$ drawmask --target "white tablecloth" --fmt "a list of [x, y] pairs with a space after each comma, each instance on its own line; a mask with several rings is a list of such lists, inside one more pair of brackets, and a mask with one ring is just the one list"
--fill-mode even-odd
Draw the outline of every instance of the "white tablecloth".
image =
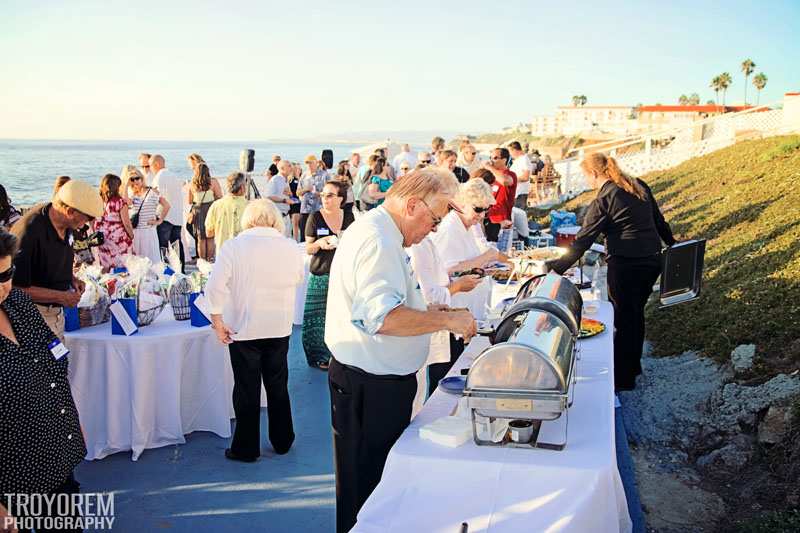
[[138, 333], [129, 337], [111, 335], [110, 323], [66, 333], [66, 345], [70, 351], [70, 383], [86, 439], [87, 459], [99, 459], [119, 451], [132, 450], [132, 459], [136, 460], [144, 449], [184, 443], [184, 435], [193, 431], [211, 431], [222, 437], [230, 437], [231, 431], [233, 377], [227, 348], [218, 341], [210, 327], [195, 328], [187, 321], [176, 322], [168, 305], [153, 324], [139, 329]]
[[[451, 533], [460, 531], [462, 522], [468, 522], [469, 532], [593, 532], [630, 531], [631, 525], [622, 484], [616, 465], [614, 429], [613, 358], [613, 315], [610, 303], [604, 302], [595, 318], [603, 321], [609, 329], [599, 336], [579, 342], [582, 357], [578, 362], [578, 379], [573, 407], [569, 411], [568, 443], [564, 451], [479, 447], [471, 441], [457, 448], [447, 448], [418, 438], [419, 427], [451, 413], [459, 397], [437, 390], [391, 450], [380, 483], [362, 508], [354, 531], [380, 533], [417, 531]], [[451, 375], [466, 367], [488, 344], [487, 339], [474, 339], [455, 365]]]

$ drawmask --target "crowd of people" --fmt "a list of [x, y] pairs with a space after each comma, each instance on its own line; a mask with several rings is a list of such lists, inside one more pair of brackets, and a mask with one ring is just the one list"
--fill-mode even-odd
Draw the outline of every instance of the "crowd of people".
[[[288, 453], [295, 438], [288, 387], [288, 351], [298, 287], [305, 275], [303, 248], [310, 261], [301, 340], [309, 366], [328, 372], [336, 477], [337, 531], [349, 531], [359, 510], [377, 484], [390, 449], [476, 333], [476, 321], [485, 317], [492, 282], [477, 269], [509, 260], [494, 244], [501, 229], [511, 227], [513, 208], [527, 205], [533, 177], [542, 173], [517, 142], [492, 150], [489, 161], [481, 162], [470, 142], [452, 152], [436, 137], [431, 151], [412, 154], [408, 144], [389, 162], [385, 149], [378, 149], [363, 162], [357, 152], [330, 170], [323, 159], [309, 154], [304, 160], [305, 169], [276, 155], [255, 187], [260, 199], [246, 199], [250, 184], [246, 175], [236, 170], [227, 177], [225, 194], [198, 153], [187, 157], [193, 174], [188, 182], [169, 171], [162, 155], [141, 154], [138, 165], [125, 165], [120, 175], [104, 174], [97, 189], [82, 181], [59, 176], [51, 200], [19, 214], [0, 185], [0, 377], [15, 385], [0, 390], [0, 409], [17, 414], [3, 434], [0, 485], [17, 491], [67, 493], [79, 490], [72, 471], [86, 452], [66, 375], [67, 359], [56, 355], [64, 337], [64, 308], [76, 306], [84, 286], [74, 273], [74, 241], [89, 228], [106, 236], [94, 253], [104, 269], [113, 269], [128, 252], [161, 261], [161, 249], [177, 241], [183, 262], [183, 229], [194, 237], [198, 256], [214, 263], [205, 291], [213, 329], [220, 342], [228, 345], [234, 377], [235, 432], [226, 458], [250, 463], [260, 456], [260, 393], [262, 382], [268, 397], [268, 437], [277, 454]], [[644, 334], [643, 307], [660, 267], [657, 259], [661, 243], [676, 242], [647, 185], [622, 173], [612, 158], [592, 153], [581, 164], [598, 194], [571, 249], [550, 267], [560, 273], [572, 265], [602, 232], [609, 247], [609, 291], [615, 312], [615, 379], [618, 390], [635, 387]], [[34, 400], [46, 392], [60, 394], [60, 416], [53, 417], [50, 406]], [[33, 441], [23, 425], [34, 422], [47, 430]]]

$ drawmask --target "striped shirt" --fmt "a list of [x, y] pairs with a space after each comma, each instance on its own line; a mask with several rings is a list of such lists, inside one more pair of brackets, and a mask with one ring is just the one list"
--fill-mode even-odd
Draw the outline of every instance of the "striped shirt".
[[145, 189], [138, 195], [131, 194], [132, 206], [129, 211], [132, 216], [139, 212], [138, 229], [149, 227], [149, 223], [157, 218], [157, 212], [159, 204], [160, 196], [157, 190], [153, 188]]

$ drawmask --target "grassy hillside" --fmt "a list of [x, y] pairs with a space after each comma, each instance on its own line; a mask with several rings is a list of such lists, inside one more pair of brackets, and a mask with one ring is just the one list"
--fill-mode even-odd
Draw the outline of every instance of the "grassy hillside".
[[[648, 307], [648, 338], [653, 342], [657, 354], [675, 354], [687, 350], [698, 350], [714, 358], [725, 359], [736, 345], [754, 342], [762, 358], [762, 371], [789, 370], [800, 364], [800, 136], [783, 136], [764, 140], [746, 141], [704, 157], [696, 158], [667, 171], [651, 173], [642, 177], [652, 188], [674, 232], [682, 238], [707, 238], [704, 282], [701, 298], [695, 302], [663, 310], [652, 304]], [[594, 194], [588, 193], [567, 203], [566, 208], [573, 210], [590, 201]]]

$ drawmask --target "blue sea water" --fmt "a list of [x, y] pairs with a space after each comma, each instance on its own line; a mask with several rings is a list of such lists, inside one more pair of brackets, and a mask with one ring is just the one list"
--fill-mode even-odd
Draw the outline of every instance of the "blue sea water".
[[142, 152], [163, 154], [168, 168], [180, 176], [190, 179], [191, 173], [186, 156], [195, 152], [203, 156], [209, 167], [213, 176], [225, 178], [231, 171], [238, 170], [240, 152], [245, 148], [255, 149], [256, 172], [261, 173], [271, 162], [272, 154], [280, 154], [282, 158], [301, 162], [306, 155], [315, 154], [318, 158], [324, 148], [333, 149], [334, 162], [348, 158], [352, 150], [360, 145], [338, 143], [322, 144], [313, 144], [273, 142], [255, 142], [132, 141], [12, 140], [0, 140], [0, 182], [6, 189], [14, 205], [27, 206], [49, 198], [55, 178], [60, 175], [65, 175], [97, 185], [105, 173], [119, 174], [124, 164], [138, 164], [137, 155]]

